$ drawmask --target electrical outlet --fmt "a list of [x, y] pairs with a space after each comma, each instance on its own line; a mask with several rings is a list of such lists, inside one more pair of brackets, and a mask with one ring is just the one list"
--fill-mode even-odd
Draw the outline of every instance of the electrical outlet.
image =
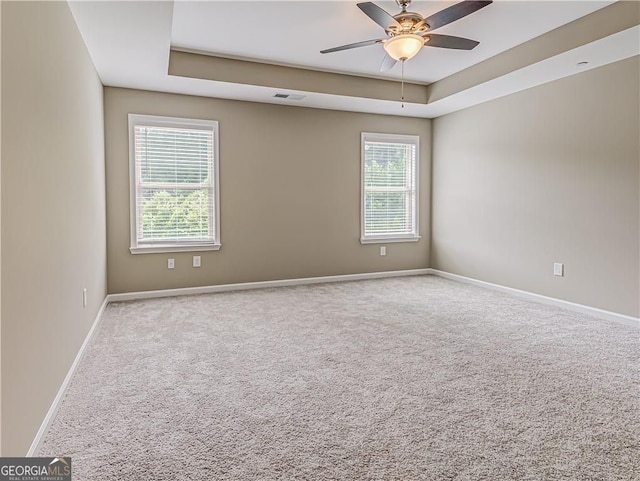
[[200, 267], [201, 265], [201, 256], [193, 256], [193, 267]]
[[380, 249], [380, 256], [386, 256], [386, 246], [381, 246]]
[[553, 272], [554, 276], [564, 276], [564, 264], [560, 263], [554, 263], [554, 268]]
[[83, 308], [86, 308], [87, 306], [87, 288], [84, 288], [83, 291], [82, 304], [83, 302]]
[[175, 267], [175, 259], [173, 258], [169, 258], [167, 261], [167, 268], [170, 269], [174, 269]]

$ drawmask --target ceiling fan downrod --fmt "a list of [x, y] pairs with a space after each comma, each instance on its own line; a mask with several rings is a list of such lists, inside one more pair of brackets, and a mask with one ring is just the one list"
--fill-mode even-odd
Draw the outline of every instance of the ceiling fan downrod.
[[401, 8], [402, 12], [400, 13], [404, 13], [406, 12], [408, 7], [411, 2], [411, 0], [396, 0], [397, 5]]

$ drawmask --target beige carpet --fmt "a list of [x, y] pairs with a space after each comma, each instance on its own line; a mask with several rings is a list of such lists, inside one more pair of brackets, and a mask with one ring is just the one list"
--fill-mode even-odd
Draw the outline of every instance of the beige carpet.
[[639, 330], [431, 276], [424, 276], [114, 303], [108, 307], [39, 454], [72, 456], [75, 480], [194, 480], [640, 480]]

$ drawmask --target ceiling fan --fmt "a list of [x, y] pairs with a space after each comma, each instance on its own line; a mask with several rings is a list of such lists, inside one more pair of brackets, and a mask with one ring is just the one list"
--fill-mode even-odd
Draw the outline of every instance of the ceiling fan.
[[323, 50], [319, 53], [324, 54], [382, 43], [386, 53], [380, 68], [381, 71], [388, 71], [399, 61], [403, 62], [413, 57], [425, 46], [465, 50], [471, 50], [480, 43], [476, 41], [460, 37], [430, 33], [434, 30], [466, 16], [492, 3], [492, 0], [480, 1], [462, 1], [436, 13], [426, 18], [418, 13], [406, 11], [412, 0], [395, 0], [402, 11], [393, 16], [372, 2], [365, 2], [356, 4], [365, 14], [384, 29], [388, 37], [359, 42]]

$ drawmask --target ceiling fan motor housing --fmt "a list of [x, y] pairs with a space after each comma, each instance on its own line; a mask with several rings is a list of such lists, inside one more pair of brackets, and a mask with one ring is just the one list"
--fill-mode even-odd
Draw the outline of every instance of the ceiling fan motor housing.
[[400, 24], [401, 28], [398, 28], [397, 25], [390, 25], [385, 29], [388, 35], [392, 36], [410, 33], [418, 34], [426, 31], [428, 27], [424, 21], [423, 23], [424, 17], [418, 13], [412, 12], [402, 12], [392, 17]]

